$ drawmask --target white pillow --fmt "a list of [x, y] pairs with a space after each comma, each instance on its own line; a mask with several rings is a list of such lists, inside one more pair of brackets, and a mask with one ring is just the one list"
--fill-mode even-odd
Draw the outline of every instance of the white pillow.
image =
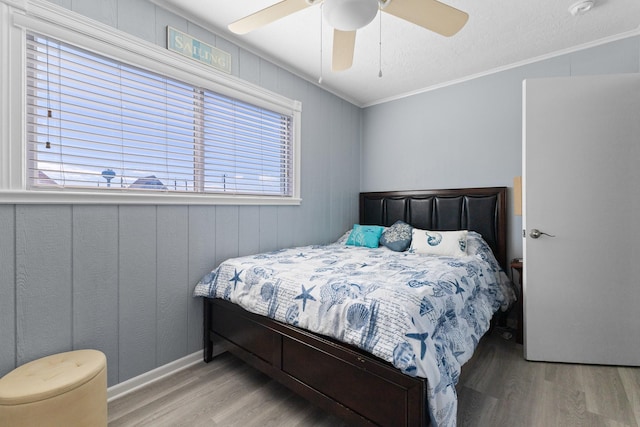
[[432, 231], [413, 228], [412, 232], [412, 241], [410, 251], [415, 253], [457, 257], [462, 257], [467, 255], [466, 249], [468, 230], [450, 231]]

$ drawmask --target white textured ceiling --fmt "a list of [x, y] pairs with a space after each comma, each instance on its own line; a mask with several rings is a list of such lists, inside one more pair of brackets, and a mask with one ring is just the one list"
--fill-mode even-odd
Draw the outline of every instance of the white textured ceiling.
[[379, 18], [357, 32], [353, 68], [340, 72], [331, 72], [332, 30], [325, 22], [322, 33], [322, 59], [321, 63], [320, 7], [315, 5], [242, 36], [228, 32], [227, 24], [275, 3], [279, 0], [152, 0], [157, 4], [181, 15], [241, 46], [274, 61], [304, 78], [315, 81], [322, 75], [322, 87], [360, 106], [366, 106], [397, 98], [536, 58], [623, 35], [638, 33], [640, 22], [640, 0], [596, 0], [593, 9], [583, 16], [572, 16], [567, 10], [576, 0], [442, 0], [447, 4], [467, 12], [470, 16], [467, 24], [453, 37], [447, 38], [382, 12], [382, 78], [378, 77], [380, 59], [379, 50]]

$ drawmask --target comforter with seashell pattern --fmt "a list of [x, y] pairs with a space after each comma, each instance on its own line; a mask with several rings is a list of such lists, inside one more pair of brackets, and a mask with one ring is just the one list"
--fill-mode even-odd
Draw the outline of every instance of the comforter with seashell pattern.
[[455, 426], [457, 406], [456, 386], [462, 365], [469, 360], [481, 337], [489, 328], [491, 318], [498, 309], [506, 309], [516, 298], [511, 282], [501, 269], [487, 244], [477, 233], [469, 232], [467, 240], [467, 256], [460, 258], [443, 257], [391, 251], [383, 246], [375, 249], [343, 245], [344, 239], [330, 245], [298, 247], [227, 260], [197, 283], [194, 295], [226, 299], [251, 312], [334, 338], [365, 350], [392, 364], [407, 375], [428, 378], [428, 402], [432, 424], [436, 426]]

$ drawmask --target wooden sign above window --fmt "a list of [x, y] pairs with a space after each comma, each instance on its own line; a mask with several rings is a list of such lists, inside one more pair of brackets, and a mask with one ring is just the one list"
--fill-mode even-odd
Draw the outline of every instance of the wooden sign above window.
[[167, 26], [167, 49], [191, 58], [227, 73], [231, 73], [231, 55], [228, 53], [206, 43], [192, 37], [174, 28]]

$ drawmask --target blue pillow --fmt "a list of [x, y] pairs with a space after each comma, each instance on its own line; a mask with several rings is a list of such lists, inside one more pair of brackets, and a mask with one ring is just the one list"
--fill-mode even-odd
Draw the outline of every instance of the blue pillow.
[[379, 240], [385, 228], [381, 226], [362, 226], [355, 223], [346, 243], [346, 245], [355, 246], [360, 246], [372, 248], [377, 248], [379, 245]]
[[412, 238], [412, 226], [400, 220], [398, 220], [390, 227], [384, 231], [379, 243], [394, 251], [401, 252], [407, 250], [411, 244]]

